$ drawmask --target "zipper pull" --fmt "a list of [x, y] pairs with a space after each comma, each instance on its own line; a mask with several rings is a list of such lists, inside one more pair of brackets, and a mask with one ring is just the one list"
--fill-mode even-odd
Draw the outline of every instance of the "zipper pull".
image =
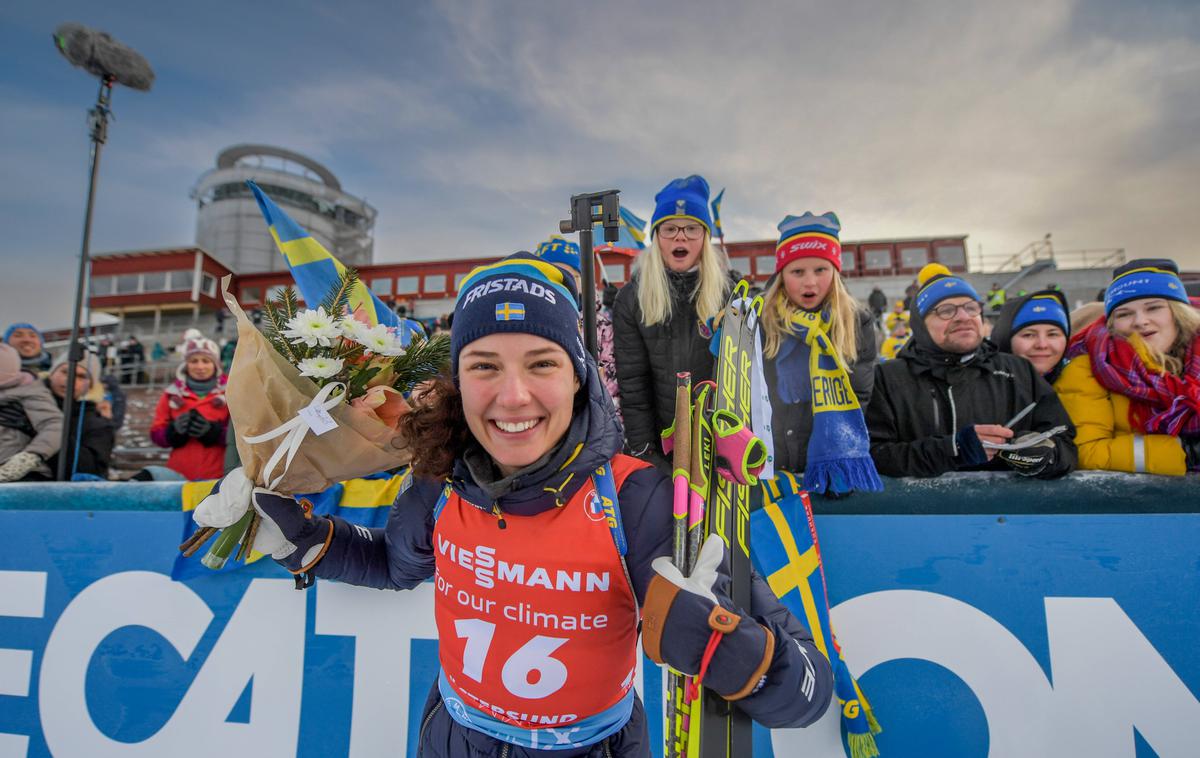
[[498, 527], [502, 530], [506, 529], [506, 523], [502, 513], [498, 506], [498, 503], [493, 502], [492, 513], [498, 518]]

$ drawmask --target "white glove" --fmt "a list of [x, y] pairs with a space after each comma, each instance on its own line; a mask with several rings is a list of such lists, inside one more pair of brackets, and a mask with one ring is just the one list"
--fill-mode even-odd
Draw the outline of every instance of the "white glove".
[[41, 457], [34, 453], [22, 451], [13, 455], [0, 466], [0, 482], [15, 482], [21, 479], [26, 475], [36, 470], [43, 462]]
[[[199, 526], [223, 529], [239, 521], [251, 506], [255, 485], [246, 477], [242, 467], [237, 467], [219, 481], [211, 494], [203, 499], [193, 511], [193, 519]], [[284, 538], [275, 522], [260, 511], [262, 515], [252, 548], [261, 554], [273, 554], [289, 547], [285, 555], [295, 549]], [[268, 492], [259, 487], [258, 491]]]
[[662, 556], [654, 559], [651, 564], [654, 571], [667, 580], [684, 590], [709, 599], [715, 604], [719, 602], [712, 589], [718, 578], [718, 570], [724, 556], [724, 542], [718, 534], [710, 534], [703, 544], [691, 575], [685, 578], [681, 571], [672, 561], [670, 557]]

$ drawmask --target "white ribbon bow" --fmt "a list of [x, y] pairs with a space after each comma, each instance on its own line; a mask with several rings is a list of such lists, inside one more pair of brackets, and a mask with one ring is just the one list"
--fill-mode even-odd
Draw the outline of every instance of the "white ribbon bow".
[[[301, 413], [271, 431], [259, 435], [241, 438], [247, 443], [256, 444], [267, 441], [286, 434], [286, 438], [282, 441], [268, 460], [262, 473], [264, 481], [283, 460], [283, 469], [278, 476], [264, 485], [269, 489], [275, 489], [284, 477], [305, 437], [312, 428], [308, 421]], [[321, 388], [308, 407], [327, 411], [342, 403], [346, 392], [346, 386], [340, 382], [333, 382]]]

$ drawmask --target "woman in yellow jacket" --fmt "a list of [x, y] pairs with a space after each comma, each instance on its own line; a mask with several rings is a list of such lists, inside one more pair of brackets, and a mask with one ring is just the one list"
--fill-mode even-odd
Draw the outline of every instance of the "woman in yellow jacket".
[[1200, 314], [1189, 303], [1174, 261], [1139, 259], [1117, 268], [1105, 298], [1105, 318], [1093, 323], [1074, 338], [1068, 355], [1071, 359], [1054, 385], [1075, 426], [1080, 468], [1177, 475], [1200, 470]]

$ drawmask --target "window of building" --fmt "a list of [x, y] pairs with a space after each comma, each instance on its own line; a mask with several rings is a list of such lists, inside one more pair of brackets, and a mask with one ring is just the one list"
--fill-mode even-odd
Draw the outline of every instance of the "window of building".
[[114, 277], [108, 276], [101, 276], [99, 277], [92, 277], [90, 281], [90, 291], [92, 296], [99, 296], [113, 294]]
[[170, 271], [169, 284], [168, 290], [173, 291], [189, 291], [193, 288], [194, 274], [192, 270]]
[[212, 297], [216, 297], [217, 289], [217, 281], [215, 276], [203, 272], [201, 282], [201, 291], [207, 296]]
[[615, 284], [619, 284], [625, 282], [625, 269], [623, 265], [615, 264], [606, 264], [604, 268], [606, 276], [609, 282]]
[[454, 276], [454, 289], [456, 293], [458, 291], [462, 281], [466, 274], [465, 272], [461, 273], [456, 273]]
[[841, 255], [842, 271], [847, 272], [856, 271], [856, 266], [857, 254], [855, 250], [851, 249], [843, 249]]
[[161, 292], [166, 290], [167, 272], [146, 272], [142, 274], [142, 292]]
[[130, 294], [139, 292], [139, 274], [128, 274], [126, 275], [120, 275], [116, 277], [116, 294]]
[[776, 259], [774, 255], [768, 256], [758, 256], [755, 260], [756, 273], [762, 276], [769, 276], [774, 273]]
[[396, 279], [396, 295], [414, 295], [418, 294], [418, 276], [403, 276]]
[[431, 274], [424, 276], [423, 289], [424, 292], [444, 292], [446, 289], [446, 274]]
[[392, 294], [392, 278], [376, 278], [371, 281], [371, 291], [378, 296], [385, 297], [390, 297]]
[[965, 252], [963, 246], [959, 244], [947, 244], [945, 245], [938, 245], [935, 249], [936, 257], [938, 261], [949, 267], [958, 266], [965, 266]]
[[283, 291], [287, 289], [287, 285], [273, 285], [266, 290], [266, 300], [269, 302], [273, 302]]
[[257, 287], [246, 287], [241, 289], [241, 301], [245, 303], [261, 303], [261, 290]]
[[909, 246], [900, 248], [900, 259], [902, 268], [913, 269], [919, 269], [929, 262], [927, 248], [920, 246]]
[[867, 270], [879, 271], [880, 270], [890, 270], [892, 266], [891, 257], [891, 251], [885, 248], [881, 249], [867, 249], [862, 251], [864, 258], [864, 268]]

